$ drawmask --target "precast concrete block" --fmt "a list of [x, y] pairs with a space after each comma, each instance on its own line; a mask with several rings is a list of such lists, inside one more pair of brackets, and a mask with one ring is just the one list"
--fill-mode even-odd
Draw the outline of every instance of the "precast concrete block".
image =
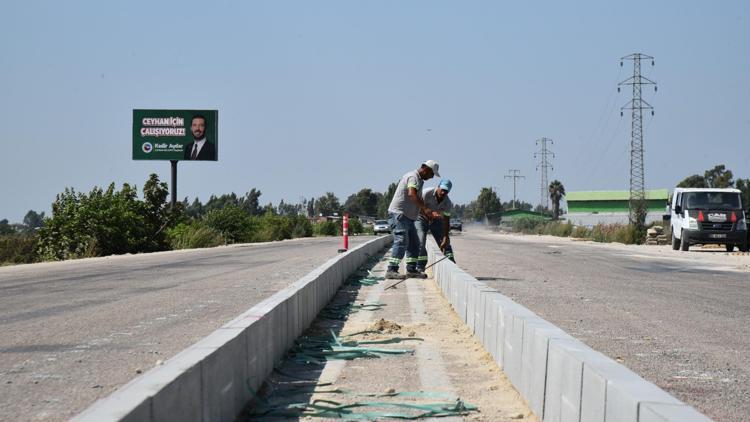
[[152, 421], [151, 414], [152, 399], [150, 394], [144, 389], [122, 387], [110, 396], [100, 400], [80, 414], [75, 416], [70, 420], [73, 422], [148, 422]]
[[485, 285], [479, 289], [479, 297], [475, 320], [475, 335], [480, 342], [486, 347], [485, 340], [485, 331], [488, 323], [487, 312], [486, 314], [488, 296], [494, 293], [498, 293]]
[[484, 334], [484, 340], [483, 344], [486, 351], [492, 355], [494, 359], [497, 354], [498, 318], [498, 304], [497, 300], [500, 294], [496, 292], [487, 295], [485, 302], [485, 315], [484, 319], [485, 323]]
[[638, 407], [643, 403], [662, 404], [683, 404], [679, 400], [653, 384], [645, 380], [623, 366], [611, 360], [611, 364], [596, 362], [589, 366], [607, 380], [606, 389], [606, 397], [605, 420], [609, 422], [638, 422]]
[[553, 339], [561, 339], [574, 340], [574, 338], [559, 328], [539, 317], [529, 317], [524, 319], [524, 328], [522, 353], [521, 384], [520, 394], [525, 397], [532, 411], [541, 418], [543, 417], [547, 375], [547, 368], [549, 341]]
[[466, 317], [465, 321], [469, 329], [472, 334], [474, 333], [474, 328], [476, 316], [476, 307], [478, 306], [479, 292], [479, 286], [477, 286], [478, 282], [469, 280], [467, 284], [468, 286], [467, 290], [466, 313]]
[[513, 302], [509, 302], [504, 304], [502, 312], [502, 323], [504, 324], [503, 363], [503, 370], [517, 389], [520, 389], [522, 358], [523, 336], [523, 317], [537, 317], [531, 311]]
[[317, 314], [316, 307], [316, 290], [313, 282], [307, 285], [306, 285], [302, 291], [303, 297], [303, 301], [299, 302], [300, 310], [300, 314], [304, 316], [303, 325], [305, 329], [309, 327], [315, 319]]
[[248, 377], [251, 387], [257, 392], [268, 375], [272, 372], [274, 363], [273, 351], [274, 347], [272, 325], [272, 321], [270, 315], [264, 315], [248, 328], [247, 332], [248, 352]]
[[215, 349], [190, 347], [166, 362], [156, 374], [149, 374], [150, 381], [160, 388], [154, 388], [155, 392], [152, 398], [152, 420], [157, 421], [177, 422], [182, 421], [201, 421], [203, 413], [202, 386], [202, 378], [201, 361]]
[[213, 350], [201, 363], [202, 379], [203, 421], [227, 421], [234, 420], [246, 403], [252, 396], [247, 386], [248, 376], [247, 341], [246, 330], [238, 328], [223, 328], [213, 332], [207, 337], [192, 346], [199, 349], [206, 348]]
[[639, 408], [639, 422], [709, 422], [712, 420], [692, 407], [685, 404], [673, 404], [649, 403], [643, 402]]
[[465, 323], [467, 319], [466, 316], [467, 294], [467, 282], [471, 280], [454, 273], [453, 276], [453, 298], [451, 299], [451, 303], [458, 317]]
[[289, 293], [292, 293], [285, 299], [286, 307], [286, 332], [284, 348], [285, 352], [294, 344], [294, 340], [301, 334], [300, 321], [298, 310], [298, 304], [300, 295], [299, 291]]
[[578, 340], [570, 339], [550, 339], [548, 345], [547, 379], [543, 409], [543, 422], [553, 422], [584, 421], [581, 417], [583, 370], [585, 354], [590, 348]]
[[496, 364], [502, 371], [504, 368], [504, 364], [503, 360], [505, 339], [506, 321], [504, 312], [504, 308], [508, 302], [500, 295], [495, 295], [492, 300], [492, 306], [494, 309], [495, 317], [495, 338], [496, 336], [495, 344], [492, 349], [494, 350], [493, 356]]
[[259, 318], [246, 329], [247, 347], [247, 380], [248, 385], [254, 392], [258, 391], [263, 382], [270, 372], [269, 368], [272, 361], [267, 351], [267, 344], [270, 343], [270, 338], [269, 322], [267, 318]]

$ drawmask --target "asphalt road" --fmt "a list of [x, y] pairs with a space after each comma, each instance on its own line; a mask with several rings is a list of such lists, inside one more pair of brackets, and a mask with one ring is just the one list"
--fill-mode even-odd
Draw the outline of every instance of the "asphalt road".
[[747, 421], [750, 414], [750, 297], [750, 256], [726, 253], [720, 249], [702, 250], [695, 248], [688, 252], [673, 251], [668, 247], [599, 244], [542, 236], [512, 236], [479, 231], [470, 227], [463, 233], [452, 236], [452, 241], [459, 266], [595, 349], [609, 356], [717, 421]]
[[[194, 343], [236, 316], [309, 272], [336, 255], [341, 243], [340, 238], [309, 238], [273, 243], [241, 245], [208, 249], [101, 258], [0, 268], [0, 414], [0, 420], [66, 420], [136, 376]], [[352, 237], [350, 248], [362, 243], [372, 237]]]

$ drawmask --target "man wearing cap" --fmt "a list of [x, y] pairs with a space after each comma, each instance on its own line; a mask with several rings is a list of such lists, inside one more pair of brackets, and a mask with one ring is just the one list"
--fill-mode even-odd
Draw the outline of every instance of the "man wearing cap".
[[[440, 214], [428, 208], [422, 198], [422, 188], [424, 181], [438, 175], [439, 164], [433, 160], [426, 160], [418, 169], [405, 173], [400, 180], [388, 209], [388, 220], [394, 237], [391, 256], [385, 278], [402, 279], [411, 277], [418, 278], [425, 278], [424, 274], [417, 271], [417, 263], [420, 245], [415, 223], [421, 213], [434, 218], [438, 218]], [[399, 264], [406, 254], [406, 277], [399, 274]]]
[[437, 187], [426, 189], [423, 193], [423, 199], [427, 207], [439, 215], [436, 219], [433, 215], [421, 213], [415, 224], [420, 244], [420, 250], [417, 263], [417, 271], [423, 273], [425, 269], [428, 259], [426, 247], [427, 235], [427, 231], [431, 232], [436, 242], [445, 256], [452, 261], [455, 262], [453, 253], [449, 238], [450, 226], [450, 213], [453, 205], [451, 200], [449, 199], [448, 194], [452, 187], [452, 182], [447, 179], [442, 179]]

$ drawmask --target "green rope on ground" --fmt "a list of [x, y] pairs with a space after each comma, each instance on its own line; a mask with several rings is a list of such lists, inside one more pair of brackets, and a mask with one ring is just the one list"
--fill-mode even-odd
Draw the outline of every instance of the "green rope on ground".
[[377, 340], [363, 340], [359, 341], [351, 339], [352, 335], [357, 335], [365, 332], [357, 333], [339, 338], [332, 330], [331, 337], [304, 336], [297, 340], [288, 355], [290, 360], [302, 364], [323, 364], [329, 360], [351, 360], [361, 358], [379, 358], [383, 355], [414, 353], [412, 349], [397, 349], [366, 347], [362, 345], [387, 344], [400, 343], [406, 341], [424, 341], [417, 337], [409, 337], [405, 338], [399, 337]]
[[384, 280], [384, 277], [375, 277], [369, 276], [364, 278], [354, 279], [349, 280], [345, 283], [348, 285], [353, 285], [370, 286], [374, 285], [379, 284], [379, 281]]
[[[367, 401], [350, 403], [343, 403], [331, 400], [318, 399], [310, 403], [290, 403], [275, 405], [263, 405], [250, 414], [251, 417], [285, 416], [290, 417], [301, 417], [305, 416], [327, 418], [341, 418], [349, 420], [375, 420], [385, 418], [390, 418], [406, 420], [413, 420], [427, 418], [457, 416], [464, 416], [479, 409], [475, 406], [467, 403], [458, 398], [453, 401], [432, 403], [378, 402], [380, 401], [371, 402]], [[354, 411], [361, 408], [375, 408], [386, 409], [391, 408], [409, 410], [413, 413], [386, 411]], [[378, 396], [365, 394], [362, 396]]]
[[319, 313], [319, 317], [334, 320], [346, 320], [350, 314], [362, 311], [377, 311], [382, 309], [387, 305], [377, 302], [373, 303], [353, 304], [329, 304]]

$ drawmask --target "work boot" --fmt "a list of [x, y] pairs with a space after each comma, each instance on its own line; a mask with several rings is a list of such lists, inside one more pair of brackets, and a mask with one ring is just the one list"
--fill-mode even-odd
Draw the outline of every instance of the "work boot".
[[427, 277], [427, 275], [425, 273], [416, 271], [407, 271], [406, 276], [407, 278], [426, 279]]
[[396, 271], [392, 270], [388, 270], [385, 275], [386, 280], [387, 279], [393, 279], [402, 280], [406, 278], [406, 276], [401, 274]]

